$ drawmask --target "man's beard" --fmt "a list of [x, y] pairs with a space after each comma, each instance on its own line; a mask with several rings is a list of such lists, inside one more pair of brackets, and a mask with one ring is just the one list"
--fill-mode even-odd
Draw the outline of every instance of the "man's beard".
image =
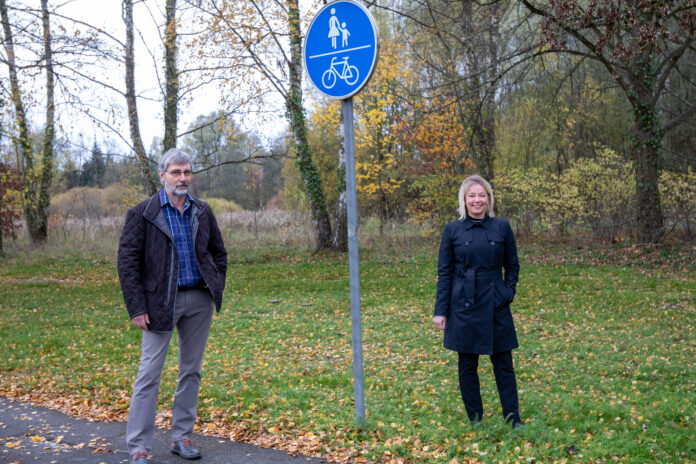
[[184, 196], [188, 193], [189, 189], [189, 185], [187, 184], [178, 184], [173, 186], [169, 185], [168, 184], [168, 189], [169, 193], [175, 196]]
[[188, 185], [183, 185], [181, 186], [175, 186], [173, 194], [179, 196], [183, 196], [188, 193], [189, 187]]

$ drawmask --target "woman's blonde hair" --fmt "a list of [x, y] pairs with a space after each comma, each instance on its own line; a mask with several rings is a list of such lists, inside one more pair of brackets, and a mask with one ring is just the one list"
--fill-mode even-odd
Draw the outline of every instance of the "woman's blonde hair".
[[465, 219], [467, 216], [465, 197], [468, 190], [472, 185], [476, 184], [482, 186], [488, 195], [488, 203], [486, 212], [490, 218], [495, 216], [494, 207], [495, 200], [492, 188], [489, 182], [479, 175], [473, 175], [466, 178], [461, 185], [458, 196], [459, 206], [458, 211], [460, 215], [460, 219]]

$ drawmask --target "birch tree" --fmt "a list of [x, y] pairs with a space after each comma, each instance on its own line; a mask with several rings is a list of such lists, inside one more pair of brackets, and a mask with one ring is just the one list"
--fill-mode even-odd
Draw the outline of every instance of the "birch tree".
[[179, 93], [179, 77], [177, 65], [178, 49], [177, 22], [176, 18], [177, 8], [177, 0], [166, 0], [165, 13], [166, 18], [165, 22], [164, 45], [165, 79], [164, 110], [164, 126], [163, 153], [169, 149], [176, 147], [177, 143], [178, 117]]
[[140, 132], [140, 128], [135, 86], [135, 59], [133, 11], [133, 0], [123, 0], [122, 7], [122, 15], [126, 30], [125, 55], [124, 59], [125, 69], [125, 97], [127, 106], [128, 118], [132, 148], [135, 152], [137, 164], [139, 169], [142, 184], [146, 192], [151, 195], [157, 192], [159, 187], [151, 174], [151, 163], [147, 156]]
[[332, 249], [339, 251], [348, 251], [348, 245], [347, 205], [346, 180], [345, 131], [343, 105], [340, 105], [339, 128], [337, 136], [339, 140], [338, 161], [337, 167], [338, 177], [336, 185], [338, 192], [338, 196], [334, 212], [334, 216], [332, 236]]
[[26, 222], [31, 242], [35, 245], [43, 244], [47, 238], [48, 228], [48, 209], [50, 201], [50, 189], [53, 172], [53, 147], [55, 136], [55, 111], [53, 54], [50, 15], [47, 0], [42, 0], [40, 12], [30, 12], [31, 16], [38, 15], [41, 20], [41, 30], [38, 35], [41, 39], [41, 54], [39, 67], [45, 74], [45, 125], [39, 153], [35, 153], [32, 143], [26, 106], [24, 96], [30, 94], [35, 90], [23, 87], [20, 78], [20, 68], [15, 48], [15, 36], [13, 28], [18, 26], [25, 31], [31, 28], [31, 24], [23, 24], [15, 18], [10, 18], [7, 0], [0, 0], [0, 14], [4, 36], [5, 61], [8, 68], [10, 91], [16, 126], [16, 132], [13, 136], [13, 142], [19, 154], [25, 187], [23, 193], [23, 204]]
[[[189, 2], [208, 15], [208, 32], [200, 43], [207, 53], [215, 53], [217, 65], [214, 72], [226, 75], [225, 81], [220, 81], [227, 92], [239, 92], [241, 88], [250, 96], [247, 100], [260, 99], [270, 91], [282, 98], [293, 139], [297, 166], [302, 179], [311, 214], [317, 249], [329, 249], [332, 245], [331, 225], [320, 176], [307, 137], [306, 113], [303, 101], [302, 82], [302, 35], [299, 5], [297, 0], [276, 1], [268, 0], [250, 0], [233, 2], [217, 0]], [[214, 51], [213, 43], [217, 45]]]

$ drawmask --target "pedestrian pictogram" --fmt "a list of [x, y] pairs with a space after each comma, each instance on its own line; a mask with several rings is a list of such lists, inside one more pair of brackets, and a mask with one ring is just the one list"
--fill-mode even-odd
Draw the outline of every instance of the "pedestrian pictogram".
[[359, 91], [368, 81], [375, 67], [378, 55], [379, 39], [377, 28], [373, 17], [361, 3], [355, 0], [339, 0], [326, 6], [319, 11], [310, 25], [305, 42], [304, 53], [304, 64], [312, 83], [323, 93], [334, 98], [345, 99]]

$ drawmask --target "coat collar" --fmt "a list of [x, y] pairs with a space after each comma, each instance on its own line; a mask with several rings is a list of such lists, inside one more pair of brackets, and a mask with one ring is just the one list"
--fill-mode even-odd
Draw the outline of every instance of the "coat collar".
[[465, 229], [468, 230], [478, 224], [485, 229], [488, 229], [491, 223], [491, 219], [487, 213], [482, 220], [478, 221], [473, 220], [468, 216], [464, 219], [462, 221]]
[[[161, 188], [158, 193], [161, 206], [170, 205], [173, 209], [174, 207], [170, 197], [167, 194], [164, 188]], [[184, 210], [185, 210], [192, 206], [192, 202], [193, 198], [191, 194], [187, 192], [186, 197], [184, 204]]]
[[[153, 195], [149, 200], [142, 215], [151, 220], [154, 220], [161, 211], [162, 205], [160, 201], [159, 192]], [[203, 209], [202, 204], [199, 200], [191, 195], [189, 195], [189, 200], [192, 204], [192, 214], [196, 215], [201, 213]]]

